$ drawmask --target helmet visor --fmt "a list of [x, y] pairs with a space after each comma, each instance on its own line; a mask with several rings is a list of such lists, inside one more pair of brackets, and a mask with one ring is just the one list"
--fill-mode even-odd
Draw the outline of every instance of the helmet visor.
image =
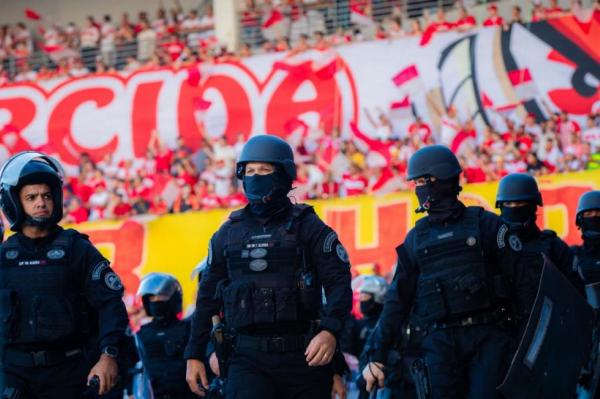
[[170, 298], [177, 290], [178, 286], [177, 280], [173, 276], [162, 273], [152, 273], [143, 278], [138, 289], [138, 296], [151, 295], [163, 295]]
[[0, 184], [12, 187], [17, 187], [21, 173], [24, 167], [31, 161], [35, 159], [44, 161], [49, 164], [52, 168], [56, 170], [62, 181], [65, 175], [64, 170], [58, 161], [52, 157], [39, 152], [31, 151], [25, 151], [17, 154], [13, 156], [5, 163], [0, 171]]

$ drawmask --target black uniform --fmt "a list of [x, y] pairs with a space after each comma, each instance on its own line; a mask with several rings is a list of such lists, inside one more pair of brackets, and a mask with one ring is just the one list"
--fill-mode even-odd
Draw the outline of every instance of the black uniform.
[[[211, 316], [219, 313], [223, 306], [226, 327], [233, 335], [234, 352], [229, 361], [226, 391], [227, 398], [323, 397], [331, 395], [332, 371], [330, 366], [308, 367], [303, 351], [317, 330], [326, 330], [338, 335], [350, 310], [352, 299], [348, 256], [334, 231], [324, 224], [309, 206], [289, 204], [265, 218], [257, 218], [248, 207], [232, 213], [229, 219], [211, 239], [207, 269], [203, 276], [192, 321], [191, 337], [185, 353], [186, 358], [203, 359], [211, 328]], [[327, 300], [325, 306], [321, 308], [322, 286]]]
[[[45, 238], [31, 239], [18, 232], [9, 238], [2, 246], [0, 252], [0, 290], [5, 342], [2, 367], [6, 396], [16, 391], [21, 391], [24, 398], [79, 398], [85, 388], [87, 374], [98, 359], [97, 355], [102, 348], [120, 346], [128, 323], [126, 311], [122, 300], [123, 286], [108, 262], [83, 234], [56, 226]], [[97, 340], [97, 348], [90, 357], [90, 352], [85, 350], [92, 336]]]
[[503, 324], [507, 319], [505, 308], [508, 291], [504, 267], [497, 242], [497, 234], [500, 224], [499, 217], [478, 207], [465, 207], [459, 203], [450, 214], [442, 220], [434, 220], [429, 217], [422, 218], [408, 234], [403, 244], [397, 248], [398, 258], [397, 271], [387, 296], [383, 312], [374, 333], [374, 347], [369, 360], [386, 363], [386, 352], [401, 333], [400, 329], [410, 315], [417, 325], [423, 326], [428, 331], [422, 342], [422, 351], [429, 370], [432, 398], [491, 398], [496, 397], [495, 388], [501, 381], [508, 366], [511, 340], [510, 330]]
[[149, 378], [155, 399], [195, 398], [196, 397], [189, 389], [185, 380], [186, 368], [186, 363], [183, 357], [183, 353], [189, 337], [190, 323], [188, 319], [180, 320], [175, 318], [169, 319], [155, 320], [141, 327], [140, 331], [136, 334], [137, 347], [143, 364], [145, 375]]
[[498, 242], [507, 249], [506, 256], [514, 258], [513, 265], [514, 270], [512, 278], [514, 282], [514, 294], [513, 299], [516, 318], [522, 328], [527, 321], [532, 307], [536, 297], [544, 263], [544, 256], [548, 258], [557, 268], [563, 272], [573, 285], [583, 292], [582, 282], [578, 274], [574, 260], [573, 254], [568, 245], [558, 237], [554, 231], [548, 230], [541, 231], [535, 224], [525, 229], [512, 232], [504, 225], [499, 229]]

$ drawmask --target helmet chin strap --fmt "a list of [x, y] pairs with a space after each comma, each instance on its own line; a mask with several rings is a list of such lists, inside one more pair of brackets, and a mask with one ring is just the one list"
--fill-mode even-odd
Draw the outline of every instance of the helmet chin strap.
[[32, 226], [44, 229], [50, 227], [51, 223], [51, 217], [33, 217], [29, 215], [25, 216], [24, 224], [30, 226]]

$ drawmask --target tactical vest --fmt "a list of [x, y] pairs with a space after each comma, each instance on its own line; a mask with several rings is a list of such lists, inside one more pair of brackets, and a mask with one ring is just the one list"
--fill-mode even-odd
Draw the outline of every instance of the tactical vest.
[[167, 326], [161, 326], [153, 322], [142, 327], [136, 335], [136, 341], [140, 349], [139, 353], [143, 364], [144, 370], [150, 381], [155, 395], [172, 394], [180, 392], [187, 393], [189, 389], [185, 380], [186, 372], [186, 362], [183, 355], [190, 334], [190, 323], [186, 320], [174, 322]]
[[419, 220], [415, 227], [415, 254], [420, 273], [417, 284], [416, 299], [413, 312], [419, 323], [427, 324], [455, 319], [468, 314], [490, 308], [494, 299], [493, 282], [486, 270], [479, 222], [481, 207], [467, 207], [460, 221], [451, 225], [431, 225], [427, 218]]
[[89, 319], [89, 308], [83, 296], [82, 282], [76, 280], [81, 276], [74, 276], [69, 267], [73, 241], [79, 234], [74, 230], [62, 230], [52, 242], [44, 247], [43, 251], [30, 251], [20, 245], [16, 235], [11, 236], [2, 245], [0, 251], [0, 293], [2, 301], [0, 305], [0, 313], [4, 327], [4, 337], [9, 344], [37, 343], [51, 343], [67, 338], [84, 336], [89, 326], [84, 321]]
[[[544, 258], [543, 254], [550, 257], [552, 242], [556, 235], [555, 231], [543, 230], [540, 234], [540, 238], [530, 241], [519, 241], [518, 248], [511, 248], [513, 257], [516, 257], [513, 280], [515, 285], [515, 296], [514, 301], [516, 305], [516, 315], [518, 319], [525, 320], [529, 317], [533, 304], [537, 295], [538, 288], [544, 264]], [[511, 240], [511, 234], [508, 239]], [[512, 243], [511, 246], [516, 246]]]
[[574, 246], [572, 249], [576, 256], [577, 268], [582, 278], [585, 285], [586, 296], [589, 304], [595, 309], [600, 308], [600, 253], [593, 254], [583, 248], [583, 246]]
[[320, 291], [314, 287], [315, 282], [305, 278], [309, 272], [308, 260], [302, 244], [298, 238], [299, 225], [303, 216], [308, 212], [314, 212], [311, 207], [304, 205], [295, 205], [288, 220], [273, 227], [265, 227], [247, 218], [242, 210], [234, 212], [230, 217], [231, 225], [228, 231], [224, 254], [226, 260], [229, 283], [222, 293], [225, 319], [228, 328], [241, 329], [252, 326], [272, 324], [278, 322], [290, 322], [313, 319], [320, 302]]

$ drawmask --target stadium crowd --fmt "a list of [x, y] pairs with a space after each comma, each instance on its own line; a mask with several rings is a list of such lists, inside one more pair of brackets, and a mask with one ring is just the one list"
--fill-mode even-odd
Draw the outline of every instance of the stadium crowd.
[[[239, 206], [245, 203], [241, 186], [235, 178], [235, 162], [246, 139], [241, 134], [235, 143], [228, 143], [224, 137], [204, 141], [199, 149], [192, 151], [180, 139], [172, 149], [162, 143], [156, 133], [145, 158], [115, 161], [110, 155], [96, 164], [86, 154], [82, 154], [78, 175], [70, 177], [66, 186], [66, 221], [71, 222], [125, 217], [142, 214], [161, 214]], [[440, 135], [418, 117], [404, 135], [378, 139], [377, 134], [385, 130], [389, 121], [383, 114], [378, 125], [365, 134], [367, 138], [355, 135], [343, 137], [335, 130], [328, 134], [318, 129], [311, 129], [302, 140], [288, 139], [295, 149], [298, 175], [292, 195], [298, 200], [351, 196], [365, 194], [381, 194], [408, 188], [405, 176], [407, 161], [414, 152], [425, 145], [439, 142]], [[454, 118], [458, 133], [474, 138], [460, 148], [459, 158], [464, 170], [463, 183], [474, 183], [497, 180], [511, 172], [525, 172], [535, 175], [591, 169], [600, 169], [600, 112], [589, 116], [584, 127], [564, 114], [553, 114], [550, 120], [538, 122], [531, 114], [522, 125], [506, 119], [508, 130], [499, 132], [487, 125], [478, 135], [471, 121], [462, 125]]]
[[[421, 7], [417, 16], [401, 1], [356, 0], [341, 2], [318, 0], [256, 1], [246, 0], [240, 17], [244, 44], [237, 54], [231, 54], [215, 40], [213, 15], [210, 6], [184, 11], [177, 1], [172, 9], [159, 8], [154, 17], [142, 10], [134, 21], [125, 13], [116, 23], [109, 14], [98, 20], [90, 15], [82, 28], [73, 22], [64, 27], [51, 23], [32, 9], [25, 10], [27, 18], [36, 25], [37, 33], [24, 23], [0, 27], [0, 86], [15, 81], [41, 81], [99, 73], [131, 73], [138, 70], [167, 67], [180, 68], [229, 57], [245, 57], [253, 54], [276, 51], [299, 52], [313, 48], [322, 50], [329, 47], [362, 40], [385, 40], [418, 35], [423, 39], [452, 30], [464, 31], [480, 26], [503, 26], [558, 17], [571, 13], [586, 19], [585, 13], [600, 13], [600, 0], [591, 9], [583, 10], [575, 0], [570, 10], [561, 9], [554, 0], [543, 3], [535, 0], [532, 13], [526, 22], [519, 6], [515, 5], [510, 16], [500, 16], [494, 2], [487, 6], [488, 18], [478, 22], [457, 2], [458, 19], [451, 21], [445, 16], [448, 9], [438, 8], [434, 15]], [[204, 141], [198, 150], [193, 151], [180, 141], [170, 149], [156, 134], [145, 158], [116, 161], [109, 156], [97, 163], [82, 153], [78, 176], [69, 177], [66, 195], [66, 221], [78, 222], [143, 214], [159, 214], [239, 206], [246, 201], [235, 178], [235, 161], [245, 141], [242, 133], [234, 144], [222, 139]], [[442, 130], [419, 119], [402, 131], [393, 128], [388, 115], [380, 114], [377, 119], [367, 115], [372, 128], [363, 133], [343, 135], [338, 130], [327, 132], [312, 127], [302, 137], [290, 136], [298, 164], [298, 176], [293, 193], [298, 200], [390, 192], [407, 188], [404, 174], [408, 157], [425, 144], [444, 143]], [[506, 119], [506, 130], [488, 126], [478, 130], [471, 121], [459, 121], [454, 110], [447, 110], [444, 126], [452, 126], [453, 134], [471, 138], [458, 153], [464, 169], [464, 181], [470, 183], [497, 180], [511, 172], [528, 172], [535, 175], [600, 167], [600, 113], [590, 115], [582, 126], [566, 114], [552, 114], [549, 120], [537, 120], [532, 114], [522, 123]], [[42, 62], [35, 62], [31, 55], [43, 53]]]
[[[572, 14], [584, 19], [590, 18], [592, 13], [600, 13], [600, 1], [596, 1], [594, 8], [583, 10], [576, 0], [569, 10], [563, 9], [553, 0], [546, 4], [536, 0], [530, 18], [524, 17], [520, 6], [513, 5], [510, 16], [500, 16], [497, 5], [490, 3], [487, 7], [488, 17], [479, 22], [458, 2], [445, 9], [440, 6], [434, 14], [429, 12], [426, 2], [407, 2], [396, 0], [352, 0], [344, 2], [335, 2], [328, 0], [311, 0], [263, 1], [245, 0], [240, 17], [243, 44], [236, 54], [229, 53], [215, 38], [213, 10], [209, 5], [185, 11], [177, 2], [170, 10], [160, 7], [152, 17], [148, 11], [140, 11], [135, 20], [126, 12], [117, 20], [107, 13], [100, 19], [90, 15], [82, 25], [71, 22], [64, 26], [52, 22], [30, 8], [24, 11], [30, 25], [23, 22], [0, 27], [0, 86], [11, 82], [40, 81], [98, 73], [114, 73], [127, 74], [137, 70], [170, 66], [176, 68], [194, 63], [234, 57], [245, 57], [258, 53], [282, 51], [301, 51], [313, 48], [320, 49], [363, 40], [386, 40], [409, 36], [428, 38], [435, 34], [452, 30], [465, 31], [480, 26], [508, 26], [514, 23], [525, 23]], [[456, 6], [458, 18], [449, 21], [446, 12]]]

